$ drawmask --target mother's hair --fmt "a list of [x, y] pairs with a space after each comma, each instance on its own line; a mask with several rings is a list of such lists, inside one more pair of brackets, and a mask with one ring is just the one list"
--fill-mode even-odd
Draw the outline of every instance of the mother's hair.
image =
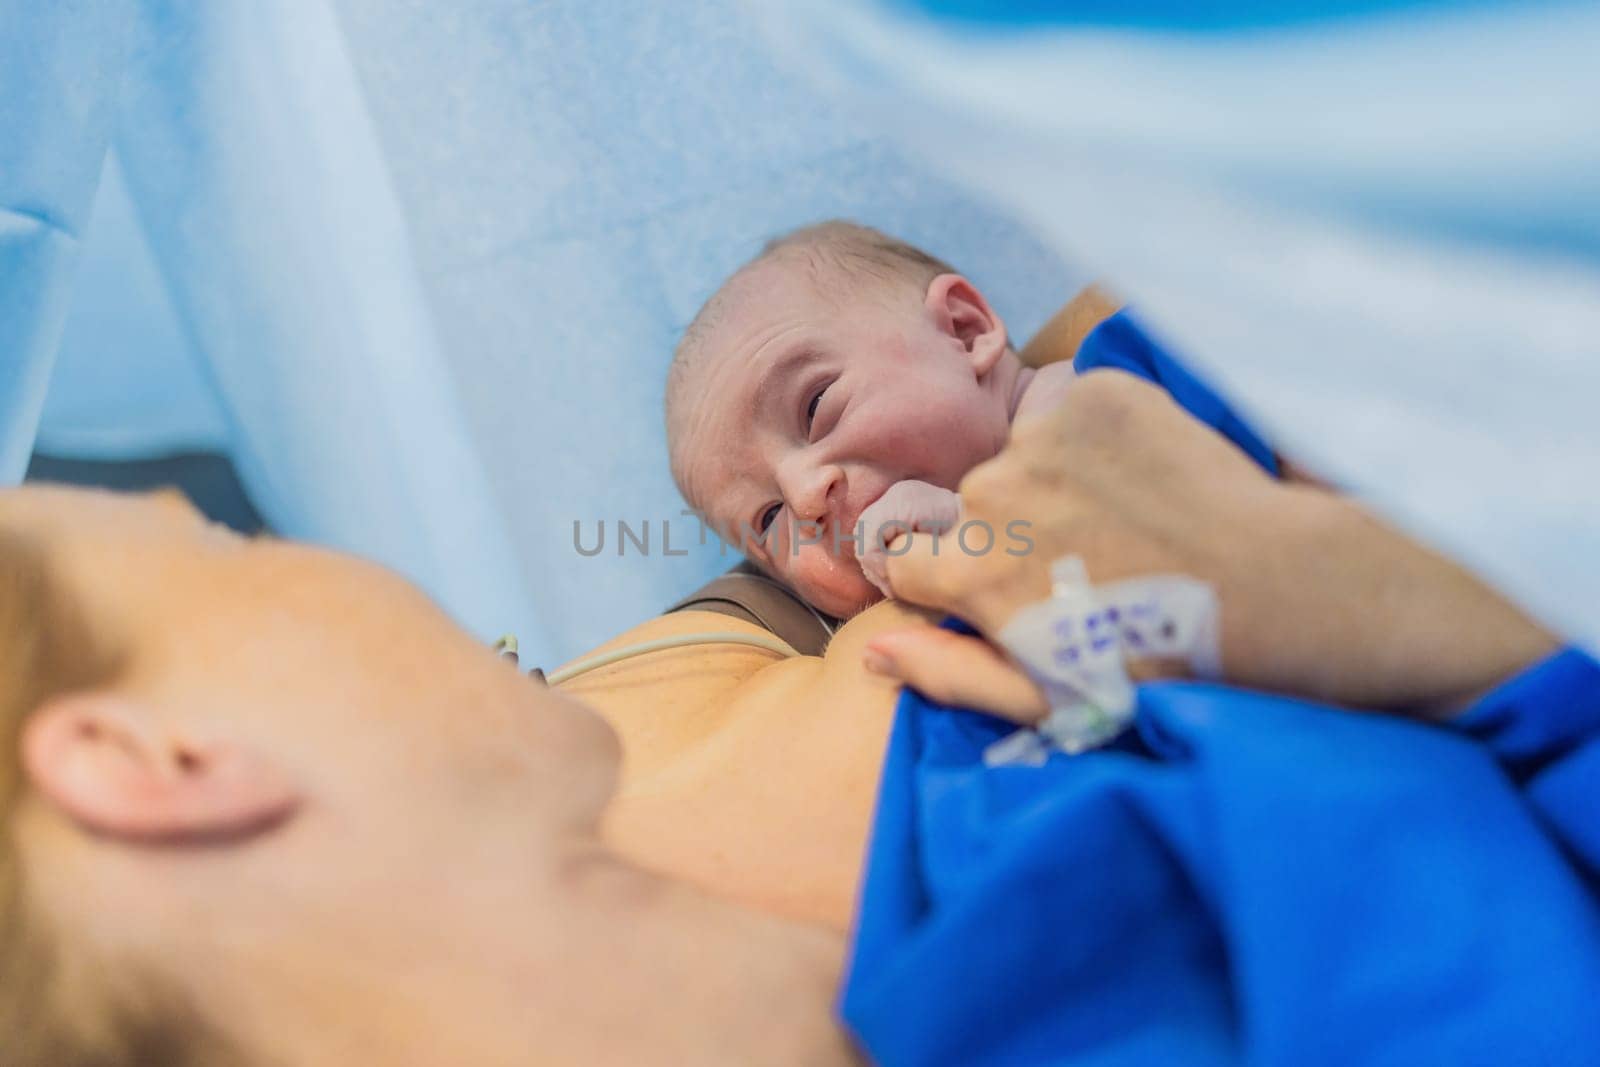
[[[92, 631], [79, 600], [53, 572], [41, 542], [0, 524], [0, 1035], [6, 1067], [132, 1067], [156, 1064], [179, 1067], [201, 1062], [201, 1029], [181, 1007], [182, 999], [125, 962], [92, 958], [90, 946], [75, 944], [38, 900], [30, 898], [28, 872], [17, 830], [32, 802], [20, 751], [29, 715], [57, 696], [114, 683], [123, 673], [122, 659], [104, 637]], [[207, 1063], [217, 1062], [214, 1040], [206, 1040], [204, 1056]]]

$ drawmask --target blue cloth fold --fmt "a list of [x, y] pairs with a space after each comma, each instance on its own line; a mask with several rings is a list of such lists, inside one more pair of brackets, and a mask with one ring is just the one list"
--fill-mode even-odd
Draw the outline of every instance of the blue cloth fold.
[[1600, 665], [1582, 651], [1568, 649], [1497, 688], [1455, 719], [1452, 725], [1486, 744], [1520, 785], [1528, 802], [1594, 885], [1600, 885], [1600, 820], [1595, 814], [1600, 793]]
[[1221, 396], [1201, 378], [1168, 352], [1147, 332], [1130, 312], [1124, 310], [1103, 321], [1085, 338], [1074, 361], [1074, 368], [1081, 373], [1105, 369], [1118, 370], [1138, 376], [1162, 387], [1193, 416], [1223, 435], [1274, 476], [1281, 474], [1278, 456], [1257, 431]]

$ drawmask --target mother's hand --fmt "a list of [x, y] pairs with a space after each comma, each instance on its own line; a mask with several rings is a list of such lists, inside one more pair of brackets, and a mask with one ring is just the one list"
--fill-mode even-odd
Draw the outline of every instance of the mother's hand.
[[[997, 534], [996, 547], [978, 556], [961, 551], [958, 528], [938, 541], [918, 534], [889, 561], [888, 578], [900, 599], [955, 613], [993, 636], [1019, 607], [1049, 595], [1051, 562], [1064, 555], [1079, 554], [1096, 584], [1138, 575], [1183, 573], [1212, 584], [1220, 602], [1222, 673], [1227, 682], [1334, 702], [1382, 707], [1445, 708], [1485, 689], [1555, 647], [1550, 636], [1462, 569], [1380, 524], [1349, 501], [1319, 490], [1275, 482], [1212, 430], [1192, 419], [1155, 386], [1117, 372], [1091, 372], [1076, 381], [1059, 410], [1018, 427], [1002, 455], [976, 469], [961, 483], [962, 522], [982, 521]], [[1044, 712], [1043, 700], [1025, 676], [995, 650], [945, 631], [883, 634], [868, 645], [868, 664], [939, 698], [1030, 721]], [[1020, 519], [1035, 544], [1024, 554], [1004, 551], [999, 535]]]

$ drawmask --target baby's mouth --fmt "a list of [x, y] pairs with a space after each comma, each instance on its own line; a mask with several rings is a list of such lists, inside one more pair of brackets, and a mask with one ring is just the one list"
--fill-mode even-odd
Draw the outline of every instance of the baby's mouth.
[[888, 491], [886, 487], [871, 494], [850, 514], [848, 525], [842, 527], [839, 536], [839, 545], [842, 555], [848, 553], [847, 557], [853, 564], [857, 561], [860, 547], [856, 538], [868, 532], [861, 530], [861, 516]]

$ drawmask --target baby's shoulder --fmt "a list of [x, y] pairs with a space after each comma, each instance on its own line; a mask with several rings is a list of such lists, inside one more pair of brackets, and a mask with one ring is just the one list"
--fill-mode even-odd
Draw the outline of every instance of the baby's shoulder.
[[1023, 394], [1016, 410], [1013, 420], [1034, 416], [1055, 410], [1063, 403], [1075, 377], [1075, 371], [1071, 362], [1063, 361], [1047, 365], [1038, 369]]

